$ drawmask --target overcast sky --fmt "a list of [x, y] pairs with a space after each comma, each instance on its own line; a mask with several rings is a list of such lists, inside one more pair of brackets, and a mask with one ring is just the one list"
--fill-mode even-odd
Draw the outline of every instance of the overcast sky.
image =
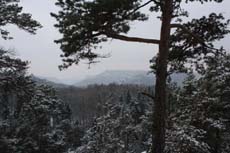
[[[54, 12], [58, 9], [54, 4], [55, 0], [21, 0], [21, 4], [24, 8], [24, 12], [29, 12], [33, 15], [34, 19], [38, 20], [44, 27], [38, 31], [36, 35], [31, 35], [12, 26], [8, 28], [14, 38], [13, 40], [7, 41], [0, 39], [0, 45], [6, 48], [14, 49], [16, 52], [18, 57], [31, 62], [29, 72], [39, 76], [50, 77], [54, 77], [66, 82], [67, 81], [78, 80], [90, 75], [97, 74], [106, 70], [149, 70], [149, 61], [157, 51], [157, 47], [153, 45], [134, 43], [130, 43], [114, 40], [104, 44], [102, 49], [99, 51], [106, 53], [110, 53], [111, 57], [107, 59], [102, 59], [101, 62], [91, 66], [91, 69], [88, 69], [88, 65], [83, 62], [77, 66], [73, 66], [68, 69], [63, 71], [59, 71], [57, 66], [61, 64], [61, 60], [60, 56], [61, 52], [58, 45], [53, 42], [56, 39], [60, 38], [61, 36], [53, 26], [56, 20], [50, 17], [50, 12]], [[185, 5], [185, 7], [190, 13], [191, 17], [200, 17], [214, 11], [219, 13], [223, 13], [225, 17], [230, 18], [230, 0], [226, 0], [221, 4], [209, 4], [201, 5], [197, 3], [189, 5]], [[159, 38], [160, 23], [153, 15], [148, 22], [136, 23], [132, 23], [132, 29], [128, 35], [133, 36], [152, 38]], [[219, 43], [225, 47], [225, 48], [230, 49], [230, 38], [229, 36]]]

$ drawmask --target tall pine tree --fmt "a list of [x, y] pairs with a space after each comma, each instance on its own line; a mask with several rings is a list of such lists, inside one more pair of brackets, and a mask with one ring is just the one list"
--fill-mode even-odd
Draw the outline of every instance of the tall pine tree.
[[[147, 1], [137, 0], [95, 0], [91, 1], [79, 0], [57, 0], [56, 5], [63, 9], [56, 14], [51, 14], [59, 22], [55, 25], [59, 30], [61, 34], [63, 34], [61, 39], [54, 41], [59, 44], [60, 44], [64, 54], [62, 55], [64, 64], [60, 68], [66, 68], [73, 64], [78, 64], [81, 59], [88, 59], [89, 63], [93, 63], [95, 58], [105, 57], [94, 52], [94, 49], [98, 47], [100, 43], [107, 41], [109, 38], [132, 42], [137, 42], [151, 44], [155, 44], [159, 46], [159, 51], [155, 61], [156, 75], [155, 93], [152, 135], [153, 135], [152, 153], [163, 153], [165, 142], [166, 98], [166, 79], [168, 74], [168, 70], [173, 71], [178, 70], [183, 71], [185, 63], [193, 61], [196, 65], [197, 55], [206, 54], [217, 50], [213, 48], [213, 42], [220, 39], [229, 32], [227, 29], [228, 22], [224, 22], [224, 17], [220, 14], [211, 13], [208, 17], [203, 17], [199, 19], [194, 19], [190, 22], [184, 23], [181, 17], [188, 17], [188, 12], [183, 9], [180, 4], [194, 2], [194, 0], [151, 0]], [[151, 12], [161, 12], [160, 18], [161, 24], [160, 40], [125, 36], [130, 31], [130, 23], [134, 21], [143, 21], [147, 20], [147, 15], [139, 10], [144, 7], [149, 7]], [[224, 0], [196, 0], [202, 4], [206, 2], [215, 2], [219, 3]], [[171, 28], [176, 28], [176, 32], [171, 33]], [[171, 21], [177, 21], [174, 23]]]

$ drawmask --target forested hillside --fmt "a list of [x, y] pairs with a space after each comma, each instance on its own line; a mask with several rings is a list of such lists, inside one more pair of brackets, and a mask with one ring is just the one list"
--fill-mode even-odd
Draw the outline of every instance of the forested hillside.
[[92, 124], [92, 123], [95, 118], [105, 114], [105, 110], [108, 109], [104, 107], [105, 103], [114, 103], [114, 104], [121, 99], [128, 99], [132, 97], [144, 98], [142, 94], [142, 92], [151, 93], [152, 95], [153, 91], [154, 90], [147, 86], [129, 85], [124, 85], [110, 84], [108, 85], [92, 85], [85, 88], [70, 87], [62, 88], [58, 88], [57, 91], [59, 98], [68, 103], [71, 107], [71, 109], [73, 113], [73, 118], [79, 121], [79, 124], [83, 126], [87, 126], [87, 127]]
[[[207, 61], [207, 67], [203, 70], [203, 74], [200, 78], [196, 78], [191, 72], [184, 82], [182, 87], [169, 83], [167, 87], [168, 87], [167, 119], [166, 140], [165, 152], [170, 153], [214, 153], [218, 152], [225, 153], [229, 152], [230, 146], [230, 121], [230, 105], [229, 101], [230, 89], [229, 83], [230, 79], [230, 65], [229, 61], [230, 55], [224, 53], [210, 57]], [[151, 121], [152, 113], [152, 108], [151, 97], [131, 92], [127, 95], [121, 94], [120, 98], [109, 101], [104, 101], [102, 105], [105, 111], [95, 119], [93, 123], [89, 129], [85, 134], [82, 140], [83, 145], [77, 148], [76, 152], [79, 153], [104, 152], [136, 152], [134, 153], [149, 152], [151, 149], [151, 127], [155, 124]]]
[[[1, 106], [0, 113], [0, 138], [1, 143], [0, 148], [4, 153], [19, 152], [32, 152], [37, 153], [44, 152], [74, 152], [78, 153], [107, 152], [113, 153], [122, 152], [142, 152], [151, 150], [151, 127], [155, 124], [151, 121], [153, 109], [152, 102], [154, 92], [153, 88], [147, 86], [129, 85], [118, 85], [114, 84], [106, 85], [93, 85], [86, 88], [68, 87], [56, 88], [57, 91], [46, 85], [37, 84], [30, 75], [27, 74], [28, 63], [14, 57], [6, 51], [1, 50], [0, 58], [1, 64], [0, 71], [1, 87], [0, 102]], [[203, 71], [203, 74], [198, 78], [190, 72], [181, 87], [169, 81], [167, 86], [168, 90], [166, 144], [166, 151], [170, 153], [193, 152], [203, 153], [228, 152], [230, 147], [230, 122], [229, 124], [230, 108], [229, 98], [230, 92], [230, 54], [223, 52], [210, 57], [206, 62], [206, 67]]]

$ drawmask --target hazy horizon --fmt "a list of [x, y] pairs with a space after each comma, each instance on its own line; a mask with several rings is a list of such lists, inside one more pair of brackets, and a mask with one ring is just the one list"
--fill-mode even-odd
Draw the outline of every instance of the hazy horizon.
[[84, 77], [80, 78], [69, 78], [65, 80], [62, 80], [58, 78], [54, 77], [50, 76], [52, 77], [41, 76], [33, 74], [32, 75], [41, 79], [46, 79], [44, 80], [50, 81], [55, 83], [59, 83], [67, 85], [73, 85], [75, 84], [86, 80], [97, 76], [98, 75], [102, 75], [103, 73], [116, 72], [120, 73], [125, 72], [132, 72], [130, 73], [138, 72], [136, 73], [146, 72], [147, 76], [149, 71], [141, 70], [130, 70], [126, 69], [128, 70], [112, 69], [114, 70], [105, 70], [101, 72], [85, 75]]
[[[53, 42], [56, 39], [60, 38], [62, 36], [57, 32], [59, 31], [52, 26], [57, 21], [49, 15], [50, 12], [54, 12], [59, 9], [54, 4], [55, 1], [38, 0], [40, 1], [32, 0], [21, 0], [21, 4], [24, 8], [24, 12], [28, 12], [43, 25], [42, 29], [38, 30], [36, 35], [31, 35], [21, 30], [19, 30], [13, 26], [8, 27], [10, 33], [14, 38], [13, 40], [7, 41], [0, 39], [0, 45], [7, 49], [12, 49], [16, 51], [18, 57], [31, 62], [29, 72], [37, 76], [56, 78], [64, 82], [67, 80], [80, 80], [88, 76], [98, 74], [107, 70], [140, 70], [149, 71], [149, 60], [154, 56], [157, 51], [157, 46], [137, 43], [131, 43], [114, 40], [104, 44], [102, 49], [98, 51], [105, 53], [110, 53], [112, 57], [105, 59], [101, 59], [101, 62], [95, 65], [91, 65], [91, 69], [88, 69], [88, 65], [82, 62], [77, 66], [73, 66], [63, 71], [59, 71], [58, 67], [61, 63], [60, 53], [62, 53], [58, 45]], [[132, 23], [132, 29], [128, 35], [133, 36], [152, 38], [159, 38], [160, 23], [154, 16], [150, 16], [150, 20], [146, 22], [136, 23]], [[212, 4], [200, 5], [197, 3], [189, 5], [185, 5], [185, 7], [190, 13], [192, 17], [200, 17], [207, 14], [211, 11], [219, 13], [223, 13], [226, 18], [230, 18], [230, 11], [228, 8], [230, 5], [230, 1], [225, 1], [221, 4], [217, 4], [213, 5]], [[218, 44], [223, 45], [226, 49], [230, 50], [230, 36], [228, 36]], [[147, 7], [144, 11], [147, 11]]]

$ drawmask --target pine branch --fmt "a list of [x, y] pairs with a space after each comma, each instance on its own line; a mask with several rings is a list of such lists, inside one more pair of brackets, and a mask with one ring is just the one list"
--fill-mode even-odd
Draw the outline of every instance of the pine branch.
[[133, 14], [140, 9], [146, 6], [152, 2], [154, 1], [152, 0], [150, 0], [145, 3], [134, 9], [133, 11], [126, 15], [126, 17], [127, 17]]
[[182, 29], [182, 30], [190, 35], [197, 40], [200, 44], [205, 45], [206, 45], [203, 39], [202, 39], [198, 36], [190, 31], [184, 26], [180, 24], [171, 24], [171, 28], [178, 28]]
[[121, 41], [135, 42], [144, 43], [155, 44], [159, 44], [160, 42], [160, 40], [154, 39], [141, 38], [137, 37], [130, 37], [126, 36], [113, 33], [105, 32], [99, 32], [94, 34], [93, 34], [89, 37], [96, 37], [102, 35], [104, 35], [110, 38], [114, 39], [123, 40]]
[[104, 34], [108, 37], [115, 39], [126, 41], [131, 42], [147, 43], [152, 44], [159, 44], [160, 42], [159, 40], [153, 39], [142, 38], [134, 37], [130, 37], [122, 35], [110, 33], [102, 33]]
[[179, 28], [183, 30], [185, 32], [190, 35], [198, 41], [201, 45], [205, 47], [213, 50], [217, 51], [220, 50], [207, 45], [203, 39], [202, 39], [197, 35], [192, 32], [184, 26], [180, 24], [171, 24], [171, 28]]

